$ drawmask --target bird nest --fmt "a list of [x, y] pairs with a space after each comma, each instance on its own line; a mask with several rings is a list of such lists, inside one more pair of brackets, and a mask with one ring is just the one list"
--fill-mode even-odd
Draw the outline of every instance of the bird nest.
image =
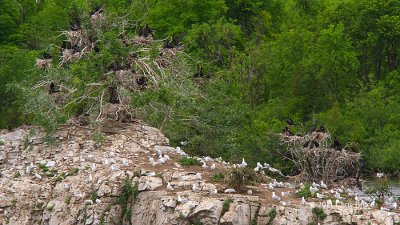
[[66, 49], [62, 51], [62, 55], [60, 63], [60, 65], [63, 65], [67, 63], [70, 63], [78, 61], [84, 54], [83, 52], [76, 52], [72, 49]]
[[115, 76], [117, 85], [120, 86], [121, 86], [130, 91], [136, 90], [143, 89], [144, 85], [140, 85], [138, 82], [138, 81], [142, 76], [135, 73], [130, 70], [117, 70], [119, 71], [115, 71]]
[[335, 149], [330, 145], [331, 139], [329, 133], [317, 132], [313, 132], [304, 136], [296, 135], [280, 134], [281, 138], [281, 144], [287, 146], [286, 150], [281, 154], [286, 158], [292, 161], [301, 175], [303, 180], [316, 181], [324, 180], [327, 183], [331, 183], [346, 178], [356, 176], [359, 168], [359, 162], [361, 158], [361, 154], [359, 153], [348, 151], [346, 147], [339, 149]]
[[50, 68], [48, 67], [52, 67], [51, 66], [52, 59], [36, 59], [35, 67], [39, 68], [37, 69], [42, 69], [44, 70]]
[[130, 122], [134, 119], [133, 118], [132, 114], [127, 106], [122, 104], [112, 104], [108, 103], [101, 108], [101, 112], [98, 118], [98, 120], [103, 121], [101, 120], [109, 119], [125, 123], [126, 122]]

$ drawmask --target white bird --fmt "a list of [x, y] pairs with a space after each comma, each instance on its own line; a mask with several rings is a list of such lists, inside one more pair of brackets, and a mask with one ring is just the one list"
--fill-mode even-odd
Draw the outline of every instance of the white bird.
[[370, 202], [370, 207], [373, 208], [374, 208], [376, 204], [375, 199], [374, 197], [371, 203]]
[[266, 169], [270, 168], [270, 165], [266, 163], [264, 163], [263, 168]]
[[54, 162], [56, 161], [50, 161], [46, 163], [45, 167], [49, 167], [47, 168], [51, 167], [54, 167], [56, 163]]
[[173, 191], [174, 189], [170, 183], [169, 181], [167, 185], [167, 190]]
[[188, 143], [188, 141], [183, 141], [179, 143], [183, 146], [186, 146]]
[[318, 193], [316, 194], [317, 198], [321, 199], [325, 198], [325, 195]]
[[206, 162], [203, 161], [202, 168], [208, 168], [208, 165], [207, 167]]
[[96, 169], [96, 164], [94, 162], [91, 169], [93, 172], [96, 171], [97, 167]]
[[341, 204], [340, 200], [338, 199], [335, 200], [335, 204], [336, 206], [340, 204]]
[[378, 173], [376, 174], [377, 178], [381, 178], [384, 177], [384, 173]]
[[247, 166], [247, 164], [244, 159], [243, 157], [242, 162], [239, 166], [241, 168], [243, 168]]
[[251, 195], [253, 193], [252, 190], [248, 190], [247, 193], [249, 195]]
[[324, 183], [321, 179], [321, 182], [320, 187], [326, 189], [327, 189], [327, 185], [325, 184]]
[[281, 195], [284, 197], [289, 195], [290, 193], [290, 191], [286, 191], [288, 192], [281, 192]]
[[262, 170], [263, 166], [260, 162], [257, 162], [257, 166], [255, 167], [260, 168], [261, 168]]
[[84, 203], [89, 204], [93, 204], [93, 201], [91, 200], [85, 200]]
[[268, 168], [269, 170], [270, 171], [274, 173], [277, 173], [282, 176], [284, 176], [280, 170], [270, 167]]
[[310, 186], [310, 191], [313, 196], [314, 196], [314, 195], [319, 189], [316, 187]]
[[26, 170], [26, 174], [29, 175], [30, 175], [31, 170], [34, 168], [32, 161], [29, 166], [27, 166]]
[[216, 188], [215, 188], [211, 190], [210, 191], [210, 195], [214, 195], [218, 193], [216, 192], [218, 192]]
[[156, 151], [160, 159], [162, 157], [162, 153], [160, 149], [157, 149]]
[[93, 179], [92, 175], [90, 173], [89, 175], [89, 181], [92, 181]]
[[149, 157], [149, 161], [152, 165], [154, 167], [157, 163], [155, 161], [153, 157]]
[[259, 167], [255, 167], [254, 170], [256, 172], [260, 171], [259, 170]]
[[99, 204], [100, 202], [101, 204], [101, 200], [100, 199], [96, 199], [95, 202]]
[[194, 202], [190, 201], [188, 204], [189, 209], [191, 210], [195, 208], [198, 204]]
[[312, 187], [315, 187], [320, 188], [320, 185], [314, 182], [312, 183]]
[[306, 203], [305, 198], [303, 196], [302, 199], [301, 204], [305, 205]]
[[202, 177], [201, 173], [196, 173], [196, 175], [195, 175], [197, 179], [201, 180], [202, 178]]
[[341, 200], [345, 199], [345, 198], [340, 196], [340, 193], [336, 192], [334, 196], [335, 198]]
[[363, 200], [361, 200], [360, 206], [363, 208], [367, 208], [369, 206], [368, 203], [367, 203]]
[[117, 166], [113, 165], [111, 165], [111, 170], [114, 171], [119, 170], [119, 168]]
[[284, 206], [288, 205], [287, 204], [286, 202], [282, 201], [279, 202]]
[[211, 167], [209, 168], [213, 170], [217, 167], [216, 166], [215, 163], [213, 163]]
[[157, 161], [157, 164], [164, 164], [166, 161], [164, 157], [160, 157]]
[[268, 189], [273, 190], [274, 190], [274, 185], [270, 182], [268, 185]]
[[40, 180], [41, 179], [42, 179], [41, 175], [40, 175], [36, 173], [35, 172], [35, 177]]
[[281, 198], [274, 193], [276, 192], [272, 192], [272, 199], [276, 201], [281, 201]]
[[128, 167], [129, 165], [129, 163], [127, 159], [123, 159], [122, 164], [123, 166]]
[[201, 187], [197, 186], [199, 185], [193, 184], [192, 185], [192, 189], [194, 192], [198, 192], [201, 191]]
[[387, 208], [391, 210], [396, 209], [398, 206], [397, 202], [392, 202], [394, 203], [387, 204]]
[[236, 192], [235, 189], [227, 189], [223, 192], [226, 193], [235, 193]]
[[331, 199], [328, 199], [327, 202], [327, 206], [328, 208], [332, 208], [333, 204]]
[[154, 172], [149, 172], [144, 174], [146, 175], [144, 176], [147, 176], [152, 177], [156, 175], [156, 173]]
[[177, 201], [180, 203], [188, 202], [186, 201], [188, 200], [184, 197], [181, 197], [179, 194], [178, 197]]
[[165, 154], [163, 157], [165, 161], [171, 160], [170, 159], [170, 157], [169, 156]]

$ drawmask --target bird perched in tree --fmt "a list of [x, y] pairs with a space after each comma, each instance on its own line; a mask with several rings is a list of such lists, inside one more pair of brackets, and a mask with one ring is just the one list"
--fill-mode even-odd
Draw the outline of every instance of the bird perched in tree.
[[42, 58], [45, 59], [51, 59], [52, 57], [48, 52], [44, 52], [46, 53], [43, 53]]
[[136, 79], [136, 83], [140, 86], [146, 86], [146, 81], [145, 77], [141, 76], [140, 77]]
[[337, 140], [336, 136], [334, 140], [334, 141], [330, 147], [330, 148], [340, 151], [341, 149], [341, 143]]
[[290, 126], [294, 126], [294, 123], [292, 119], [291, 118], [287, 118], [289, 119], [286, 119], [287, 124]]
[[60, 91], [57, 86], [54, 82], [51, 82], [49, 86], [49, 94], [53, 94], [59, 92], [60, 92]]
[[193, 78], [205, 77], [204, 76], [203, 69], [201, 65], [197, 65], [197, 71], [194, 73]]
[[150, 28], [148, 24], [146, 24], [146, 25], [143, 29], [143, 35], [144, 37], [148, 37], [148, 36], [153, 34], [153, 30]]
[[317, 125], [315, 124], [313, 125], [312, 125], [310, 129], [310, 133], [315, 132], [317, 128]]
[[118, 94], [116, 89], [117, 88], [113, 86], [109, 86], [108, 89], [110, 97], [109, 98], [109, 103], [113, 104], [117, 104], [121, 103], [119, 101]]
[[325, 128], [322, 124], [317, 132], [321, 132], [324, 133], [325, 132]]

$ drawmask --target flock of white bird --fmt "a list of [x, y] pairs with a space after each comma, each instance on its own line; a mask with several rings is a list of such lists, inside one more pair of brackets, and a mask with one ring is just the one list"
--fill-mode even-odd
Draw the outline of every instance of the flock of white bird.
[[[353, 205], [348, 203], [344, 204], [343, 201], [347, 199], [340, 194], [346, 193], [347, 198], [353, 198], [355, 202], [356, 207], [366, 208], [370, 207], [375, 208], [377, 204], [375, 198], [364, 199], [360, 199], [356, 193], [349, 189], [340, 188], [336, 188], [329, 190], [326, 184], [322, 181], [318, 183], [313, 182], [309, 189], [312, 196], [325, 201], [320, 201], [321, 204], [327, 207], [342, 206], [353, 207]], [[274, 179], [267, 184], [260, 184], [264, 187], [272, 191], [272, 199], [286, 207], [287, 203], [283, 199], [304, 189], [305, 185], [301, 183], [298, 190], [294, 193], [288, 192], [280, 192], [280, 196], [276, 195], [275, 188], [289, 188], [290, 184], [288, 183], [278, 182]], [[202, 163], [201, 168], [208, 168], [212, 170], [216, 169], [216, 162], [221, 163], [226, 168], [246, 168], [248, 165], [243, 157], [241, 164], [231, 164], [228, 162], [223, 161], [221, 157], [216, 159], [206, 156], [204, 157], [193, 157]], [[163, 154], [160, 150], [157, 150], [157, 160], [152, 156], [148, 156], [149, 163], [154, 166], [163, 164], [172, 159], [167, 154]], [[262, 164], [258, 161], [254, 171], [258, 173], [265, 174], [264, 170], [284, 176], [281, 171], [272, 167], [266, 163]], [[385, 199], [384, 207], [380, 209], [388, 211], [396, 209], [398, 206], [396, 201], [393, 197]], [[107, 165], [111, 164], [111, 170], [120, 170], [114, 163], [116, 162], [111, 156], [109, 160], [107, 157], [103, 163]], [[198, 192], [202, 191], [204, 183], [200, 182], [192, 184], [192, 192]], [[175, 152], [176, 154], [190, 158], [192, 158], [179, 147], [175, 147]], [[25, 169], [26, 175], [30, 175], [35, 167], [32, 162]], [[182, 203], [189, 201], [188, 199], [178, 194], [177, 202]], [[166, 187], [168, 191], [174, 191], [175, 189], [169, 181]], [[228, 188], [223, 191], [225, 193], [236, 193], [236, 189]], [[121, 165], [125, 167], [129, 167], [129, 162], [127, 159], [123, 159]], [[49, 168], [56, 166], [54, 161], [50, 161], [45, 166]], [[217, 189], [215, 188], [209, 191], [210, 196], [218, 193]], [[146, 172], [144, 176], [156, 176], [156, 172]], [[34, 177], [39, 180], [42, 179], [41, 175], [37, 173], [33, 173]], [[200, 172], [195, 174], [196, 179], [201, 180], [202, 176]], [[377, 173], [377, 178], [383, 178], [385, 174], [381, 173]], [[95, 162], [91, 168], [94, 173], [97, 169]], [[302, 197], [301, 204], [306, 205], [307, 203], [304, 197]], [[93, 204], [93, 200], [86, 200], [84, 203]], [[100, 199], [96, 199], [95, 203], [100, 203]], [[91, 174], [88, 180], [92, 180]], [[250, 189], [249, 191], [250, 195], [252, 192]], [[334, 205], [332, 200], [334, 200]]]

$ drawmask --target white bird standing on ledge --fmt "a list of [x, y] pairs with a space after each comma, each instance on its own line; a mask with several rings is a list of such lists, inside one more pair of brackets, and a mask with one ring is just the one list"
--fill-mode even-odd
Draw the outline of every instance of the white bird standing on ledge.
[[247, 164], [244, 159], [243, 157], [242, 162], [239, 166], [240, 168], [244, 168], [248, 165]]

